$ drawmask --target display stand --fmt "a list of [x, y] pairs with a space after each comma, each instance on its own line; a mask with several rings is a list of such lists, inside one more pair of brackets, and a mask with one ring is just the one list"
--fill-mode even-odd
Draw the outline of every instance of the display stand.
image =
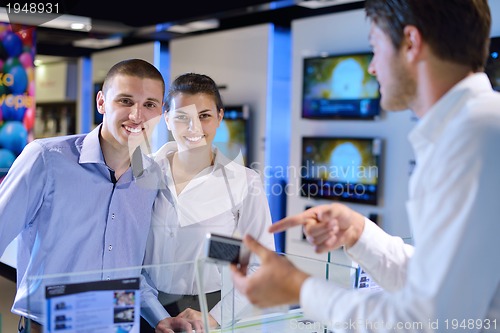
[[[326, 327], [321, 323], [315, 322], [304, 316], [298, 304], [263, 309], [252, 305], [245, 297], [233, 288], [231, 271], [229, 265], [211, 262], [204, 259], [199, 259], [194, 261], [150, 266], [130, 267], [125, 269], [103, 270], [79, 273], [38, 276], [29, 276], [27, 288], [30, 292], [25, 304], [26, 316], [43, 324], [43, 332], [63, 332], [67, 333], [89, 331], [98, 333], [111, 332], [140, 332], [140, 314], [149, 311], [141, 301], [151, 294], [144, 287], [143, 282], [145, 278], [141, 273], [146, 271], [159, 273], [167, 281], [190, 269], [195, 271], [195, 291], [198, 296], [199, 308], [206, 332], [240, 332], [244, 333], [263, 332], [306, 333], [323, 331]], [[356, 281], [356, 268], [346, 265], [283, 254], [298, 268], [312, 275], [328, 280], [342, 288], [353, 289]], [[207, 295], [213, 294], [214, 278], [220, 282], [220, 292], [214, 308], [209, 308]], [[217, 265], [218, 276], [208, 276], [206, 272], [214, 272], [213, 268], [206, 265]], [[209, 327], [209, 315], [218, 321], [218, 327]], [[209, 291], [206, 286], [211, 286]]]

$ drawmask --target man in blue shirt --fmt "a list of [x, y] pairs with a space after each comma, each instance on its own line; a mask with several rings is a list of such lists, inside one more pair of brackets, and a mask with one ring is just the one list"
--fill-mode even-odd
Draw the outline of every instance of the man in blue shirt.
[[[162, 75], [152, 64], [140, 59], [129, 59], [115, 64], [107, 74], [102, 89], [96, 97], [98, 111], [104, 116], [102, 124], [88, 134], [84, 134], [36, 140], [28, 144], [14, 163], [0, 187], [0, 255], [11, 241], [18, 237], [17, 279], [17, 292], [12, 310], [15, 314], [32, 320], [31, 331], [41, 330], [37, 323], [43, 324], [43, 288], [35, 286], [29, 278], [33, 276], [61, 273], [96, 271], [103, 271], [96, 279], [113, 279], [123, 277], [131, 272], [118, 271], [109, 274], [110, 269], [141, 266], [151, 219], [152, 206], [158, 190], [158, 174], [154, 164], [136, 149], [141, 141], [148, 138], [162, 113], [165, 85]], [[192, 327], [183, 320], [172, 318], [172, 329], [177, 324], [190, 331]], [[132, 273], [139, 276], [141, 270], [136, 268]]]

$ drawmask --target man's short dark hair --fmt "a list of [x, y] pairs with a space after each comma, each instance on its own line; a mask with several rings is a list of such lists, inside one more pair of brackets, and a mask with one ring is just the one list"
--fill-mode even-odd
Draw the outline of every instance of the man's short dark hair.
[[144, 60], [140, 59], [129, 59], [118, 62], [108, 71], [104, 81], [102, 90], [105, 95], [108, 88], [109, 84], [116, 75], [123, 75], [137, 77], [143, 79], [151, 79], [159, 81], [162, 83], [163, 91], [163, 97], [165, 93], [165, 83], [163, 77], [160, 72], [155, 66], [148, 62]]
[[389, 35], [394, 46], [399, 49], [402, 43], [404, 27], [410, 25], [415, 26], [421, 33], [424, 39], [439, 58], [468, 66], [475, 72], [483, 70], [488, 55], [489, 45], [489, 37], [491, 25], [491, 15], [487, 0], [366, 0], [365, 5], [366, 16], [374, 23]]

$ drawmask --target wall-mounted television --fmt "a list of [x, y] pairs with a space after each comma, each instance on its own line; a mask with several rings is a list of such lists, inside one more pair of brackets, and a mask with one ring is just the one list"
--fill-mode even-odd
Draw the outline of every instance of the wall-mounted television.
[[214, 138], [213, 143], [226, 156], [247, 166], [249, 165], [249, 121], [250, 113], [249, 106], [245, 104], [240, 105], [229, 105], [225, 107], [224, 117], [218, 129]]
[[374, 53], [360, 53], [356, 54], [332, 55], [320, 57], [303, 58], [302, 113], [302, 118], [321, 119], [364, 119], [369, 120], [376, 119], [380, 114], [380, 99], [379, 84], [375, 77], [368, 73], [368, 68]]
[[380, 172], [382, 148], [382, 139], [373, 137], [369, 138], [355, 137], [303, 137], [302, 144], [301, 186], [300, 190], [301, 196], [316, 199], [327, 199], [359, 203], [377, 206], [380, 187]]
[[486, 65], [485, 72], [488, 76], [492, 85], [493, 89], [500, 92], [500, 37], [491, 38], [490, 45], [490, 50]]

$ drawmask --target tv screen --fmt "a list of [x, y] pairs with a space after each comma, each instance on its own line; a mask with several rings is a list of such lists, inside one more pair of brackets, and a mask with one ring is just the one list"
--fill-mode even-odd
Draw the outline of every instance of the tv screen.
[[320, 198], [373, 205], [377, 205], [379, 189], [380, 160], [382, 147], [382, 140], [378, 138], [327, 137], [304, 137], [302, 141], [301, 192], [302, 197], [321, 199]]
[[374, 119], [380, 115], [380, 101], [379, 84], [375, 77], [368, 73], [368, 69], [373, 53], [359, 53], [361, 54], [333, 55], [321, 57], [304, 58], [303, 63], [302, 117], [316, 119]]
[[249, 140], [248, 136], [249, 126], [249, 105], [230, 105], [225, 107], [224, 117], [217, 131], [213, 142], [216, 147], [228, 157], [244, 165], [249, 166]]
[[490, 46], [490, 50], [486, 65], [485, 72], [488, 76], [492, 85], [493, 89], [500, 92], [500, 37], [491, 38]]

